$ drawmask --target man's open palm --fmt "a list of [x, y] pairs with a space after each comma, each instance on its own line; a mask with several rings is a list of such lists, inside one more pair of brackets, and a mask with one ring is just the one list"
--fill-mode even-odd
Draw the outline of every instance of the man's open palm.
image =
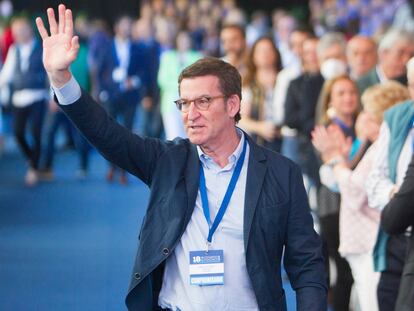
[[58, 8], [59, 16], [59, 23], [57, 23], [53, 9], [51, 8], [47, 9], [47, 14], [50, 27], [50, 36], [41, 18], [36, 18], [36, 24], [43, 41], [43, 60], [45, 68], [49, 75], [50, 76], [59, 75], [60, 72], [67, 72], [71, 64], [76, 58], [79, 48], [78, 36], [73, 36], [73, 19], [71, 10], [66, 8], [63, 4], [60, 4]]

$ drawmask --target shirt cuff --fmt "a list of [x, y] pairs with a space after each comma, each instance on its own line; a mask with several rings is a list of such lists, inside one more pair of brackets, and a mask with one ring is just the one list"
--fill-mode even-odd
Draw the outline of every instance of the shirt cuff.
[[52, 85], [52, 89], [60, 105], [69, 105], [77, 101], [81, 96], [81, 89], [78, 83], [73, 76], [71, 78], [66, 84], [59, 88], [57, 88]]

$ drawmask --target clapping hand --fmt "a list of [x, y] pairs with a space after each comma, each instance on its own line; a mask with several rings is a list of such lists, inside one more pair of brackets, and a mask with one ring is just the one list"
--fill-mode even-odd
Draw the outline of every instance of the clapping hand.
[[43, 41], [43, 63], [53, 86], [56, 87], [60, 87], [70, 80], [71, 76], [69, 69], [69, 67], [76, 58], [79, 48], [79, 40], [77, 36], [73, 36], [73, 21], [71, 9], [66, 9], [65, 5], [60, 4], [58, 8], [59, 18], [59, 22], [57, 23], [54, 12], [52, 8], [47, 9], [47, 15], [50, 27], [50, 36], [42, 20], [39, 16], [36, 20], [37, 28]]
[[312, 142], [314, 146], [321, 154], [322, 158], [324, 162], [328, 162], [334, 158], [339, 157], [348, 158], [349, 153], [352, 145], [352, 140], [350, 137], [346, 138], [342, 131], [337, 125], [332, 124], [327, 127], [321, 126], [317, 126], [312, 133]]

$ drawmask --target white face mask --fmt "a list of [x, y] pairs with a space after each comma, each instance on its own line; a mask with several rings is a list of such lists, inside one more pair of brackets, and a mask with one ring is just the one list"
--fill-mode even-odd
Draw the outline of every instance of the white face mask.
[[325, 80], [329, 80], [339, 76], [342, 75], [347, 74], [347, 64], [341, 60], [340, 60], [332, 58], [326, 60], [322, 63], [320, 71]]

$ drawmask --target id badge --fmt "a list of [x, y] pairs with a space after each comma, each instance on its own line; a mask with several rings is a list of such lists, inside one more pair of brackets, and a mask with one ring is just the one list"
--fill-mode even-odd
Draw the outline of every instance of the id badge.
[[209, 250], [208, 252], [204, 250], [205, 251], [190, 251], [189, 255], [190, 257], [190, 264], [189, 268], [190, 278], [190, 285], [208, 286], [211, 285], [224, 285], [224, 257], [223, 250]]

